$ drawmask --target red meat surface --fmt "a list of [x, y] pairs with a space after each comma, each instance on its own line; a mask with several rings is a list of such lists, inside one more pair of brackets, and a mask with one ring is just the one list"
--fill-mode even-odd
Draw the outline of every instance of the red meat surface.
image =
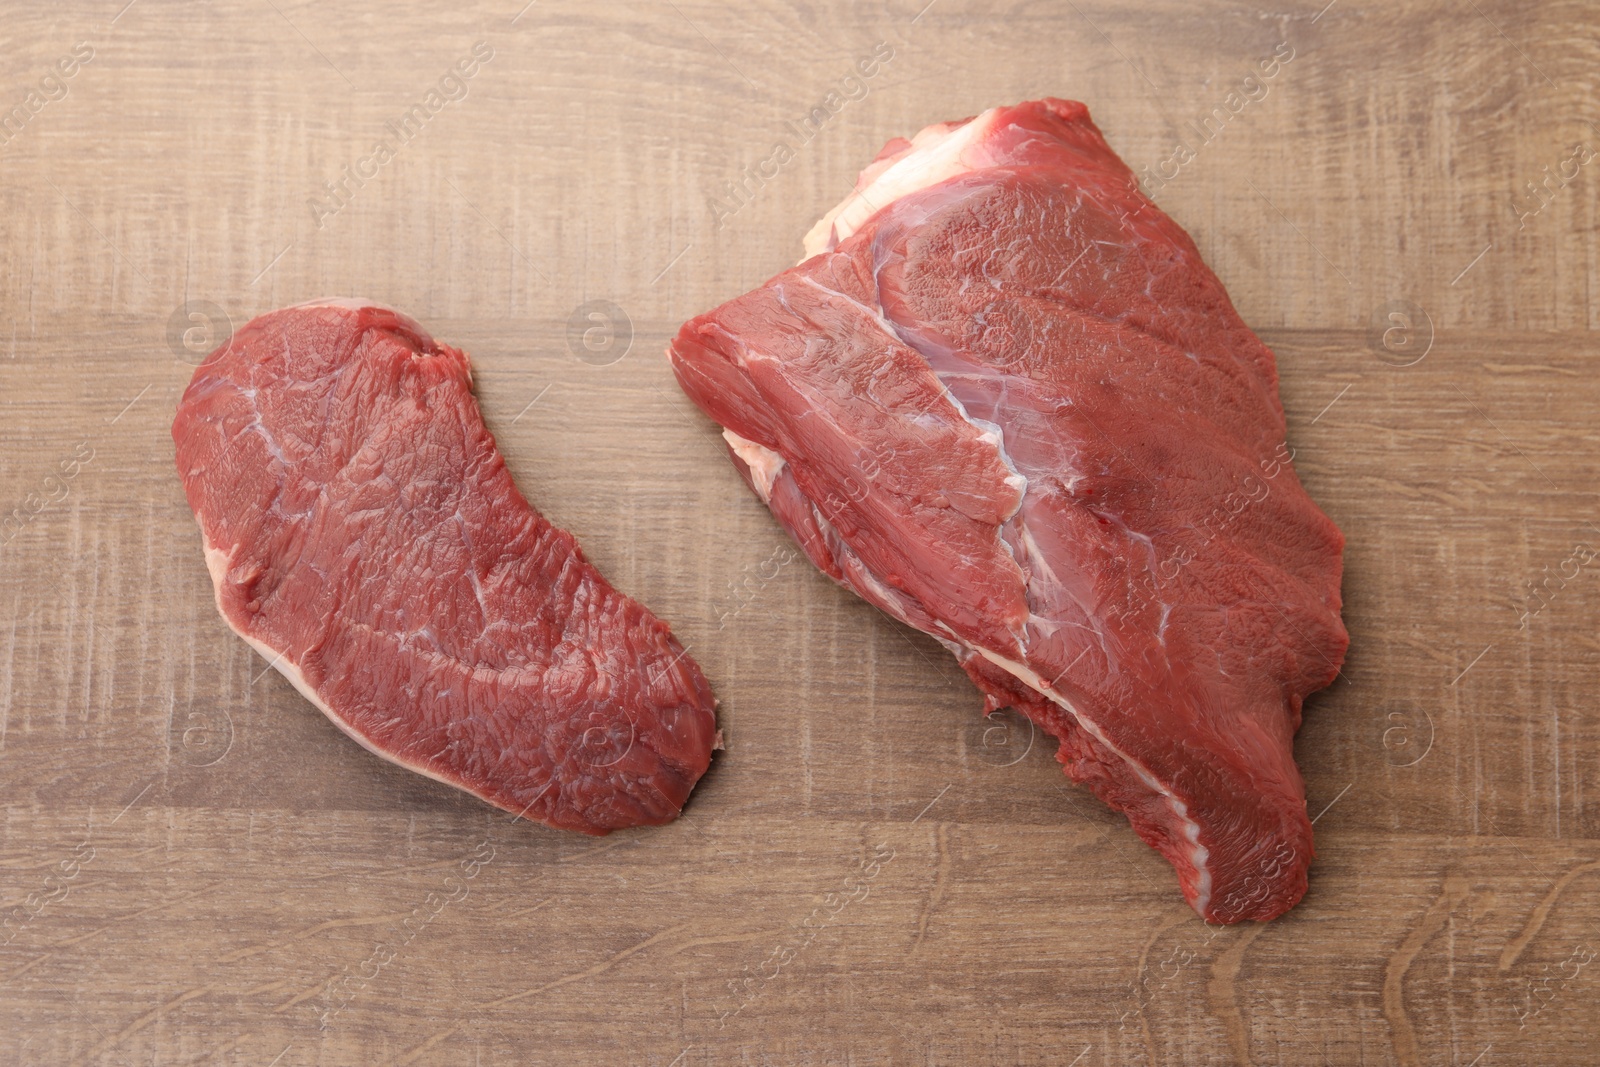
[[717, 735], [712, 690], [664, 623], [611, 585], [585, 558], [572, 535], [549, 524], [519, 493], [474, 400], [467, 354], [433, 340], [417, 323], [389, 309], [352, 302], [330, 302], [275, 311], [251, 321], [196, 371], [173, 424], [179, 473], [201, 529], [219, 609], [227, 622], [349, 735], [376, 754], [530, 819], [591, 834], [674, 819], [708, 764]]
[[1302, 898], [1313, 850], [1302, 781], [1291, 750], [1305, 697], [1335, 679], [1348, 642], [1340, 617], [1341, 534], [1302, 489], [1290, 460], [1273, 354], [1246, 326], [1185, 232], [1143, 195], [1079, 103], [1045, 98], [892, 140], [845, 201], [812, 231], [803, 263], [683, 326], [668, 353], [684, 392], [723, 428], [740, 471], [818, 567], [871, 602], [947, 645], [986, 696], [985, 710], [1013, 705], [1059, 739], [1064, 770], [1128, 817], [1137, 833], [1174, 864], [1183, 893], [1201, 917], [1222, 922], [1276, 917]]

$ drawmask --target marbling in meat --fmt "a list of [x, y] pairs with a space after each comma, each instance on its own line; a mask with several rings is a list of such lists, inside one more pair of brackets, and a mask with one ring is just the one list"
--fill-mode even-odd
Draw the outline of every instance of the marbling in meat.
[[855, 193], [811, 230], [803, 263], [684, 325], [669, 348], [683, 390], [723, 428], [737, 467], [818, 567], [888, 613], [946, 643], [987, 697], [986, 709], [1014, 705], [1059, 739], [1064, 769], [1118, 810], [1175, 866], [1182, 891], [1199, 914], [1215, 922], [1274, 918], [1302, 898], [1313, 848], [1303, 786], [1291, 749], [1305, 697], [1336, 677], [1348, 640], [1340, 618], [1341, 534], [1303, 491], [1288, 456], [1273, 354], [1247, 327], [1183, 230], [1145, 198], [1079, 103], [1046, 98], [931, 127], [890, 144], [862, 174]]
[[474, 400], [467, 354], [433, 340], [416, 322], [387, 308], [340, 300], [280, 310], [254, 319], [197, 369], [173, 424], [179, 472], [200, 527], [219, 608], [226, 622], [351, 737], [384, 758], [548, 825], [593, 833], [672, 820], [707, 767], [717, 735], [712, 694], [699, 669], [659, 619], [616, 589], [586, 560], [573, 537], [545, 520], [519, 493]]

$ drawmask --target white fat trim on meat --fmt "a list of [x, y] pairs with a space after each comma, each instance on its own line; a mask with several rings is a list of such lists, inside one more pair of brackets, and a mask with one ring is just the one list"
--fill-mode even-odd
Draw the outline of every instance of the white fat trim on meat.
[[455, 788], [464, 788], [460, 783], [446, 778], [422, 766], [408, 762], [376, 747], [331, 709], [317, 694], [313, 687], [287, 655], [246, 633], [235, 624], [223, 607], [222, 592], [231, 563], [230, 554], [214, 547], [202, 528], [203, 547], [208, 570], [212, 578], [219, 613], [230, 628], [288, 680], [310, 702], [341, 730], [365, 749], [382, 759]]
[[1191, 861], [1198, 873], [1194, 909], [1203, 916], [1208, 908], [1212, 885], [1211, 875], [1206, 865], [1210, 851], [1198, 841], [1201, 827], [1188, 816], [1187, 806], [1167, 789], [1141, 764], [1112, 744], [1099, 728], [1080, 715], [1070, 703], [1052, 690], [1042, 678], [1026, 666], [1007, 659], [980, 646], [973, 646], [977, 652], [1068, 712], [1079, 725], [1102, 745], [1123, 760], [1147, 786], [1164, 797], [1173, 812], [1184, 826], [1184, 835], [1192, 846]]
[[785, 459], [773, 450], [742, 437], [730, 429], [724, 428], [723, 435], [728, 444], [749, 469], [758, 495], [765, 504], [770, 504], [771, 494], [777, 478], [785, 465]]
[[827, 250], [848, 237], [877, 212], [902, 197], [974, 169], [962, 157], [967, 150], [981, 143], [990, 134], [1001, 109], [991, 108], [954, 130], [944, 122], [926, 127], [912, 138], [911, 147], [864, 187], [854, 191], [820, 220], [807, 234], [804, 241], [805, 259]]

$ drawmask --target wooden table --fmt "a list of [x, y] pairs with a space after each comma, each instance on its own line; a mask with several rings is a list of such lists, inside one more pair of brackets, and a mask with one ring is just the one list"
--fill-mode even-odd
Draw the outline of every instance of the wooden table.
[[[17, 106], [0, 153], [0, 510], [22, 509], [0, 546], [0, 904], [0, 1062], [8, 1064], [1080, 1064], [1593, 1064], [1600, 990], [1600, 745], [1596, 716], [1600, 302], [1596, 9], [1581, 3], [1182, 3], [761, 0], [441, 4], [428, 14], [350, 2], [101, 0], [7, 11], [0, 107]], [[1050, 94], [1079, 98], [1203, 252], [1276, 352], [1301, 476], [1349, 537], [1345, 591], [1353, 643], [1344, 677], [1310, 704], [1298, 745], [1320, 847], [1306, 901], [1273, 924], [1211, 929], [1183, 906], [1168, 866], [1058, 769], [1045, 738], [977, 716], [977, 694], [942, 650], [782, 555], [787, 539], [722, 458], [715, 429], [678, 394], [660, 351], [677, 324], [793, 262], [803, 233], [887, 138], [1001, 103]], [[618, 584], [671, 622], [715, 684], [729, 744], [676, 825], [591, 840], [520, 822], [361, 752], [225, 629], [214, 608], [195, 527], [175, 477], [168, 425], [193, 363], [233, 328], [268, 308], [341, 293], [398, 305], [475, 357], [481, 402], [522, 487]], [[839, 108], [805, 139], [795, 130], [831, 91]], [[870, 79], [845, 80], [882, 41], [893, 51]], [[761, 178], [779, 140], [794, 158]]]

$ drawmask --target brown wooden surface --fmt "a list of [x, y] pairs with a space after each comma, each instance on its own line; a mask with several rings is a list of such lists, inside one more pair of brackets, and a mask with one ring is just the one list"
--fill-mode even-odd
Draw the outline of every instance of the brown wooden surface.
[[[415, 5], [104, 0], [8, 7], [0, 29], [0, 108], [9, 109], [80, 41], [94, 54], [0, 149], [0, 511], [40, 509], [0, 550], [0, 884], [0, 1064], [449, 1064], [1453, 1064], [1594, 1064], [1600, 991], [1600, 742], [1595, 711], [1599, 561], [1577, 566], [1575, 545], [1599, 546], [1597, 160], [1519, 223], [1517, 199], [1582, 143], [1599, 150], [1600, 13], [1584, 2], [1013, 3], [664, 0]], [[977, 718], [978, 696], [942, 651], [781, 554], [787, 540], [725, 462], [714, 428], [677, 393], [660, 351], [677, 324], [793, 262], [803, 233], [887, 138], [997, 104], [1050, 93], [1085, 100], [1115, 148], [1137, 169], [1167, 160], [1179, 139], [1286, 40], [1295, 56], [1159, 193], [1276, 353], [1302, 478], [1349, 537], [1345, 591], [1353, 643], [1344, 678], [1310, 704], [1298, 745], [1320, 847], [1305, 903], [1272, 925], [1209, 929], [1183, 906], [1168, 866], [1058, 770], [1048, 744]], [[188, 312], [221, 311], [212, 339], [273, 306], [342, 293], [391, 302], [474, 356], [484, 411], [528, 496], [616, 581], [670, 622], [716, 686], [729, 742], [678, 824], [593, 840], [512, 822], [459, 793], [375, 760], [344, 738], [220, 622], [173, 464], [168, 424], [197, 352], [171, 339]], [[494, 51], [467, 87], [320, 228], [306, 203], [481, 40]], [[757, 162], [881, 40], [895, 57], [720, 228], [706, 199]], [[594, 299], [624, 309], [632, 345], [576, 359], [566, 323]], [[1522, 622], [1528, 584], [1566, 572]], [[1415, 331], [1373, 337], [1404, 301]]]

